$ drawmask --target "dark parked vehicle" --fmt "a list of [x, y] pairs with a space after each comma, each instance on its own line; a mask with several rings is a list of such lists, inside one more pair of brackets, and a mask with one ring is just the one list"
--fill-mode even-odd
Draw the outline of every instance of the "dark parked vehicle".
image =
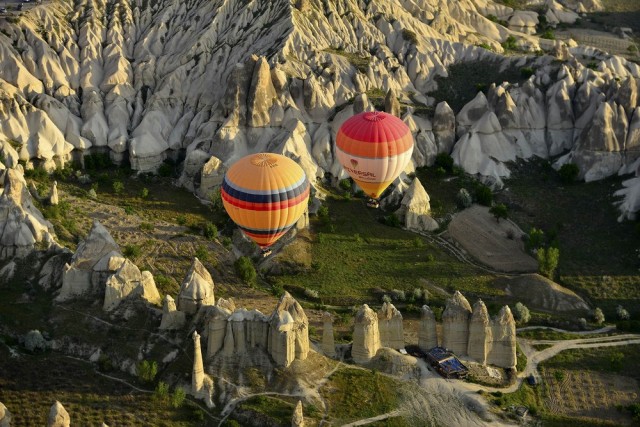
[[7, 11], [6, 7], [0, 7], [0, 13], [6, 13]]
[[527, 377], [527, 383], [531, 386], [536, 386], [537, 384], [536, 378], [535, 378], [533, 374]]

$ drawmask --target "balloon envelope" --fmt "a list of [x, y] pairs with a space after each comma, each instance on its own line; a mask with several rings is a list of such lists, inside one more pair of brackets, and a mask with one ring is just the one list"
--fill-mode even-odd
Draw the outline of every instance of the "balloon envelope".
[[302, 168], [292, 160], [284, 156], [271, 153], [259, 153], [246, 156], [232, 165], [225, 175], [221, 188], [221, 194], [224, 207], [231, 218], [247, 236], [257, 243], [260, 247], [265, 248], [273, 244], [295, 224], [306, 209], [310, 190], [310, 185]]
[[382, 112], [365, 112], [353, 116], [343, 123], [338, 132], [336, 139], [336, 152], [338, 159], [346, 171], [367, 195], [375, 199], [395, 180], [404, 169], [411, 158], [414, 143], [410, 129], [403, 121], [392, 115]]

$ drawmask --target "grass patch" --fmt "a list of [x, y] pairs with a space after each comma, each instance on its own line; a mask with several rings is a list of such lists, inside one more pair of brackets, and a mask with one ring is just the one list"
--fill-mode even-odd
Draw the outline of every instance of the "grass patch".
[[382, 225], [377, 218], [385, 213], [368, 209], [363, 201], [356, 199], [348, 201], [328, 199], [327, 203], [329, 211], [328, 220], [321, 221], [317, 218], [312, 219], [312, 243], [310, 249], [313, 269], [304, 275], [289, 274], [274, 277], [275, 282], [283, 286], [293, 284], [318, 291], [321, 301], [326, 304], [351, 305], [372, 301], [372, 291], [381, 289], [387, 293], [394, 289], [410, 291], [417, 287], [428, 287], [429, 284], [452, 291], [459, 289], [470, 299], [475, 295], [482, 295], [490, 300], [492, 296], [502, 295], [502, 291], [490, 287], [493, 276], [471, 266], [459, 262], [423, 237], [419, 237], [420, 247], [416, 246], [416, 234], [398, 228]]
[[613, 372], [619, 375], [628, 376], [640, 381], [640, 358], [637, 357], [640, 352], [640, 345], [627, 345], [625, 346], [575, 349], [563, 351], [551, 359], [540, 364], [546, 369], [571, 370], [588, 370], [608, 373]]
[[358, 71], [365, 74], [369, 66], [370, 61], [370, 57], [360, 55], [360, 54], [348, 52], [343, 49], [339, 48], [327, 48], [323, 50], [330, 54], [337, 55], [341, 56], [347, 59], [351, 65], [355, 67]]
[[396, 408], [399, 401], [399, 392], [401, 385], [398, 381], [373, 371], [358, 369], [340, 369], [334, 373], [320, 390], [320, 392], [327, 402], [329, 407], [329, 411], [332, 417], [343, 422], [358, 419], [371, 417], [389, 412]]
[[250, 409], [263, 415], [271, 421], [279, 424], [280, 425], [290, 425], [293, 412], [295, 408], [293, 404], [277, 398], [262, 395], [258, 395], [247, 400], [240, 405], [240, 409]]
[[600, 334], [577, 334], [565, 332], [561, 332], [547, 329], [534, 329], [532, 330], [520, 331], [517, 333], [518, 337], [525, 338], [533, 340], [565, 340], [580, 339], [600, 337], [615, 335], [614, 333]]
[[626, 307], [632, 316], [640, 314], [640, 307], [636, 304], [627, 302], [639, 299], [637, 246], [638, 233], [633, 222], [616, 222], [619, 213], [614, 205], [613, 189], [620, 188], [623, 178], [615, 177], [596, 182], [567, 185], [563, 184], [558, 174], [547, 161], [539, 159], [515, 164], [511, 167], [512, 178], [505, 182], [510, 191], [496, 194], [495, 201], [509, 206], [510, 218], [526, 231], [534, 227], [543, 231], [550, 242], [557, 244], [560, 250], [560, 257], [557, 271], [560, 283], [588, 298], [592, 304], [603, 308], [606, 318], [615, 319], [615, 308], [619, 303]]

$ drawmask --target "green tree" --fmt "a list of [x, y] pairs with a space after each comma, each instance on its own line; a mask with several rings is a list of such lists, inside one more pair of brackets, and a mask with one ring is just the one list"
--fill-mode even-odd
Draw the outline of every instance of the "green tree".
[[554, 247], [548, 248], [539, 248], [537, 252], [537, 257], [539, 266], [539, 270], [541, 274], [548, 278], [553, 279], [559, 260], [559, 249]]
[[155, 378], [157, 374], [157, 362], [153, 361], [144, 360], [138, 363], [137, 370], [138, 376], [141, 381], [146, 382], [152, 382]]
[[160, 381], [157, 385], [154, 391], [153, 398], [158, 401], [162, 402], [166, 402], [168, 398], [169, 394], [169, 386], [164, 382]]
[[237, 259], [234, 263], [234, 267], [239, 277], [247, 284], [251, 284], [256, 281], [257, 275], [254, 265], [248, 257], [244, 256]]
[[181, 387], [177, 387], [171, 397], [171, 406], [176, 409], [182, 406], [186, 397], [186, 393], [184, 389]]
[[528, 323], [531, 317], [529, 309], [523, 304], [521, 302], [517, 302], [514, 307], [513, 313], [515, 320], [519, 322], [520, 324], [524, 324]]
[[203, 227], [203, 233], [206, 238], [210, 240], [214, 240], [218, 235], [218, 230], [215, 224], [211, 223], [212, 222], [207, 222]]
[[478, 203], [485, 206], [492, 206], [493, 196], [491, 189], [487, 186], [483, 184], [477, 184], [475, 191], [475, 198]]
[[147, 198], [149, 194], [149, 190], [145, 187], [141, 189], [140, 196], [142, 198]]
[[605, 317], [603, 311], [599, 308], [595, 308], [592, 315], [594, 320], [596, 324], [600, 325], [605, 322]]
[[112, 186], [114, 193], [118, 194], [119, 195], [123, 193], [124, 191], [124, 184], [120, 181], [114, 181], [112, 185]]
[[544, 241], [544, 233], [542, 230], [532, 227], [528, 235], [527, 246], [526, 244], [528, 250], [531, 251], [535, 250], [541, 247]]
[[452, 172], [453, 168], [454, 161], [452, 157], [447, 153], [442, 152], [444, 153], [439, 153], [436, 157], [434, 166], [443, 168], [446, 172]]
[[351, 180], [347, 178], [347, 179], [340, 180], [339, 185], [342, 190], [346, 192], [350, 192], [352, 189], [352, 185]]
[[506, 219], [508, 216], [508, 210], [507, 206], [501, 203], [496, 205], [492, 206], [489, 211], [496, 219], [499, 224], [500, 219]]

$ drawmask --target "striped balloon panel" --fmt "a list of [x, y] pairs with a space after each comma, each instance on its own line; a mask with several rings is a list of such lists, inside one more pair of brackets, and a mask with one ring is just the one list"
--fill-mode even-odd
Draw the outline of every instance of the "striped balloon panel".
[[307, 207], [310, 185], [303, 170], [292, 160], [284, 156], [270, 153], [260, 153], [243, 157], [231, 167], [226, 174], [221, 187], [223, 205], [231, 218], [245, 234], [263, 248], [272, 245], [296, 223]]
[[382, 193], [404, 169], [411, 158], [413, 147], [413, 138], [409, 129], [406, 124], [396, 117], [382, 112], [369, 112], [356, 115], [347, 120], [341, 127], [336, 138], [336, 154], [341, 165], [367, 195], [373, 198], [378, 198]]

